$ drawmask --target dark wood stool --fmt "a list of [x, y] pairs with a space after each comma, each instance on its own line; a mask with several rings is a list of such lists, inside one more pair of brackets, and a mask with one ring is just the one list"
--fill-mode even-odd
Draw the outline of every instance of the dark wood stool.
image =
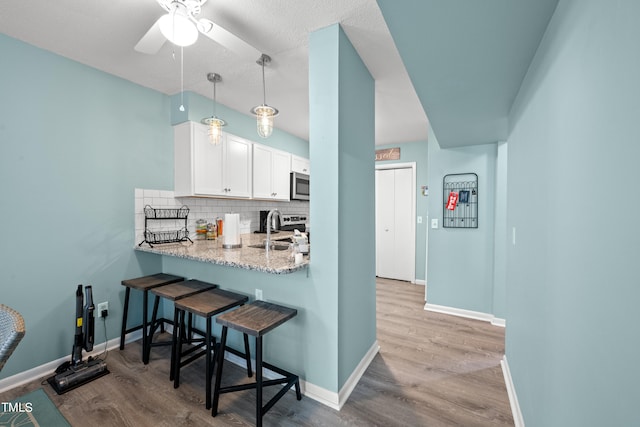
[[[215, 354], [221, 350], [215, 350], [215, 338], [212, 334], [212, 317], [238, 306], [243, 305], [248, 301], [248, 297], [240, 294], [220, 289], [213, 289], [177, 300], [175, 304], [177, 315], [173, 324], [179, 325], [180, 331], [174, 326], [172, 360], [174, 375], [174, 389], [179, 387], [180, 368], [188, 364], [202, 356], [206, 356], [206, 366], [205, 370], [206, 380], [206, 408], [211, 409], [211, 380], [215, 363]], [[183, 333], [185, 326], [184, 316], [185, 312], [205, 318], [206, 322], [206, 331], [202, 332], [194, 328], [192, 330], [201, 335], [204, 339], [199, 341], [199, 345], [194, 346], [182, 352], [183, 341], [187, 334]], [[248, 377], [252, 377], [251, 363], [248, 337], [245, 332], [244, 337], [245, 352], [243, 353], [229, 347], [226, 350], [246, 359]], [[185, 360], [182, 358], [202, 348], [206, 348]], [[189, 338], [189, 344], [195, 341]]]
[[[185, 278], [168, 274], [161, 273], [122, 281], [121, 284], [126, 287], [121, 330], [120, 345], [120, 350], [123, 350], [125, 345], [125, 334], [141, 329], [143, 330], [142, 337], [143, 341], [142, 350], [142, 357], [144, 365], [148, 363], [147, 341], [148, 312], [147, 308], [148, 298], [148, 291], [155, 288], [184, 280]], [[142, 323], [136, 326], [127, 329], [127, 323], [130, 292], [132, 288], [143, 292], [143, 308]]]
[[[173, 345], [173, 340], [167, 341], [153, 342], [153, 336], [157, 328], [157, 324], [156, 320], [159, 303], [161, 298], [164, 298], [174, 302], [174, 316], [171, 322], [174, 327], [174, 333], [177, 328], [175, 321], [177, 317], [177, 310], [175, 307], [175, 301], [212, 289], [217, 288], [217, 285], [193, 279], [174, 283], [161, 287], [150, 290], [155, 296], [151, 326], [149, 331], [148, 342], [146, 349], [146, 360], [149, 361], [151, 347], [156, 346], [169, 345]], [[173, 362], [170, 371], [170, 380], [174, 380]], [[189, 324], [191, 327], [191, 319], [189, 319]], [[173, 355], [173, 347], [172, 349], [172, 357]]]
[[[262, 361], [262, 341], [263, 335], [297, 315], [297, 310], [262, 301], [256, 301], [229, 312], [216, 317], [216, 322], [222, 325], [220, 348], [217, 357], [217, 367], [212, 406], [212, 416], [216, 417], [220, 394], [251, 389], [256, 389], [256, 426], [262, 426], [262, 417], [294, 384], [297, 400], [301, 400], [301, 395], [298, 376]], [[256, 382], [252, 383], [221, 387], [221, 381], [227, 333], [228, 327], [237, 330], [255, 337], [256, 343]], [[263, 406], [262, 401], [262, 389], [266, 386], [278, 385], [285, 384], [283, 388]], [[267, 368], [283, 376], [283, 378], [263, 381], [262, 367]]]

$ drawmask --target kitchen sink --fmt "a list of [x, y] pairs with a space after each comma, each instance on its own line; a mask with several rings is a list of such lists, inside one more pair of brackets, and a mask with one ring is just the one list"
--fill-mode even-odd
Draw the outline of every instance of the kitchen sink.
[[[289, 249], [289, 245], [279, 244], [272, 244], [271, 246], [271, 250], [285, 250]], [[265, 245], [261, 244], [257, 244], [248, 246], [252, 248], [265, 249]]]

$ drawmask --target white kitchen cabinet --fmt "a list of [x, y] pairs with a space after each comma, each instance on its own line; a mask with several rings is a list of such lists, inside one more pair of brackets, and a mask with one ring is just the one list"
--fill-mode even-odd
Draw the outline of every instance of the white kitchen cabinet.
[[253, 198], [285, 201], [289, 200], [290, 191], [289, 186], [289, 181], [291, 154], [261, 144], [253, 143]]
[[310, 175], [310, 163], [309, 159], [308, 159], [294, 155], [291, 155], [291, 172], [296, 172], [308, 175]]
[[252, 154], [252, 142], [234, 135], [223, 133], [220, 144], [214, 145], [209, 143], [207, 126], [196, 122], [185, 122], [174, 126], [174, 190], [176, 196], [228, 197], [241, 198], [251, 198]]

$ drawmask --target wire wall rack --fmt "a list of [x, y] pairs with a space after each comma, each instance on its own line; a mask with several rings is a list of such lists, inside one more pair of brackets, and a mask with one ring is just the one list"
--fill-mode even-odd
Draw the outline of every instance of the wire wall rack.
[[[193, 243], [189, 236], [187, 225], [189, 209], [186, 205], [179, 208], [153, 208], [147, 204], [144, 209], [145, 221], [144, 230], [144, 239], [139, 246], [146, 242], [151, 248], [155, 244], [173, 243], [187, 241]], [[155, 221], [161, 221], [163, 220], [172, 220], [181, 222], [184, 221], [184, 226], [175, 230], [150, 230], [150, 222]]]
[[474, 173], [462, 173], [460, 174], [449, 174], [444, 176], [443, 181], [443, 228], [478, 228], [478, 176]]

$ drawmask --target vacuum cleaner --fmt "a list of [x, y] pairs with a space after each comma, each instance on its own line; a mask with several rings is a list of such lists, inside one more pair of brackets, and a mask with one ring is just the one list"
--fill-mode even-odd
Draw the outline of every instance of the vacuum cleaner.
[[95, 329], [94, 306], [91, 286], [87, 285], [85, 289], [86, 297], [83, 302], [83, 285], [78, 285], [76, 293], [76, 318], [74, 342], [70, 361], [65, 362], [57, 368], [55, 374], [47, 379], [49, 383], [59, 395], [92, 381], [109, 373], [106, 363], [102, 359], [89, 357], [87, 361], [83, 361], [82, 356], [83, 349], [88, 352], [93, 351]]

